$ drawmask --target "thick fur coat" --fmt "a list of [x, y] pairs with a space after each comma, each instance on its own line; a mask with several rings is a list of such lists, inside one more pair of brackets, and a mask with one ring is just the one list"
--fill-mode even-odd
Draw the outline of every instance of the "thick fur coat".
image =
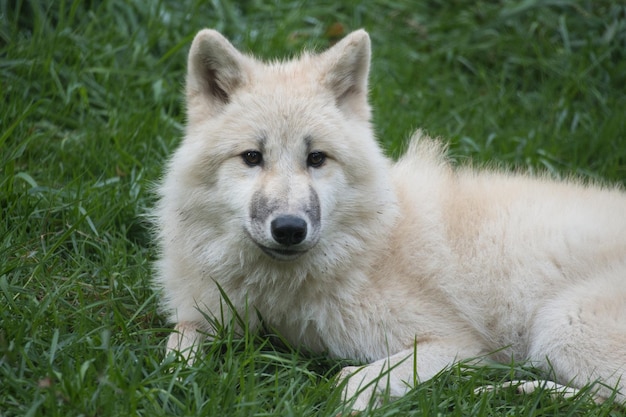
[[[452, 167], [445, 158], [442, 144], [416, 132], [404, 156], [395, 164], [384, 156], [372, 133], [367, 92], [370, 51], [369, 35], [356, 30], [327, 51], [286, 62], [263, 63], [238, 51], [216, 31], [202, 30], [194, 39], [189, 55], [186, 94], [188, 120], [184, 140], [168, 163], [155, 213], [161, 252], [154, 283], [163, 296], [163, 308], [177, 327], [168, 340], [168, 351], [180, 351], [193, 359], [203, 335], [213, 330], [206, 316], [229, 322], [230, 312], [221, 295], [225, 293], [238, 314], [253, 309], [288, 341], [309, 350], [365, 362], [364, 369], [346, 368], [340, 377], [349, 378], [344, 391], [355, 409], [363, 409], [383, 391], [400, 397], [416, 382], [426, 380], [455, 361], [484, 356], [500, 361], [521, 360], [551, 371], [557, 383], [578, 387], [600, 379], [597, 397], [608, 397], [616, 387], [620, 401], [626, 398], [626, 194], [619, 189], [530, 176]], [[360, 390], [392, 366], [389, 377]], [[256, 314], [247, 314], [252, 329], [258, 326]]]

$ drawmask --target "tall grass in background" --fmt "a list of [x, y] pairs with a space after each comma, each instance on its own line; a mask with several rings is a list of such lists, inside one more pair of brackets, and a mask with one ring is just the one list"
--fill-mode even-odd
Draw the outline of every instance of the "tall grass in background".
[[[374, 121], [380, 141], [392, 156], [398, 155], [412, 130], [418, 127], [451, 140], [450, 155], [460, 162], [489, 163], [522, 170], [548, 170], [553, 176], [575, 175], [621, 183], [626, 179], [626, 6], [612, 1], [527, 0], [523, 1], [412, 0], [330, 1], [146, 1], [132, 0], [72, 1], [0, 0], [0, 416], [333, 416], [343, 409], [333, 378], [342, 363], [310, 355], [251, 334], [237, 336], [225, 331], [222, 337], [206, 346], [207, 357], [190, 368], [163, 358], [164, 342], [170, 328], [159, 314], [150, 279], [154, 248], [144, 216], [154, 200], [150, 185], [159, 178], [164, 160], [180, 140], [184, 114], [181, 95], [188, 46], [196, 31], [206, 26], [220, 30], [242, 49], [264, 58], [296, 56], [303, 48], [322, 50], [350, 31], [364, 26], [370, 33], [374, 47], [371, 80]], [[524, 415], [623, 415], [624, 410], [610, 403], [595, 406], [585, 395], [569, 400], [552, 400], [542, 392], [522, 397], [509, 391], [475, 394], [474, 387], [516, 377], [537, 378], [536, 371], [513, 364], [486, 368], [456, 366], [371, 415]]]

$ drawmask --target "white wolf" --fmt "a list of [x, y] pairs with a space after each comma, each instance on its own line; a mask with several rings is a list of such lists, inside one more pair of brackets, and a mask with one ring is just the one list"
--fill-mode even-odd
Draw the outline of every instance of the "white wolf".
[[[292, 343], [308, 350], [369, 363], [362, 369], [346, 368], [341, 377], [350, 377], [345, 386], [345, 397], [354, 397], [353, 408], [364, 409], [384, 391], [397, 397], [456, 361], [488, 355], [498, 361], [523, 360], [550, 371], [557, 383], [578, 387], [599, 380], [598, 397], [614, 395], [621, 401], [626, 400], [626, 194], [615, 187], [602, 187], [571, 180], [558, 182], [546, 178], [451, 167], [444, 157], [441, 144], [417, 132], [404, 157], [394, 164], [383, 155], [372, 134], [367, 93], [371, 41], [364, 30], [354, 32], [322, 54], [304, 54], [295, 61], [264, 63], [241, 53], [215, 30], [203, 30], [195, 37], [189, 53], [186, 92], [188, 122], [185, 138], [169, 162], [156, 211], [161, 251], [155, 285], [163, 294], [163, 306], [176, 326], [166, 348], [195, 355], [203, 334], [213, 332], [205, 314], [227, 321], [230, 316], [221, 296], [225, 293], [238, 313], [257, 310], [264, 321]], [[365, 386], [391, 367], [391, 373], [376, 385]], [[258, 325], [257, 314], [248, 314], [251, 329]]]

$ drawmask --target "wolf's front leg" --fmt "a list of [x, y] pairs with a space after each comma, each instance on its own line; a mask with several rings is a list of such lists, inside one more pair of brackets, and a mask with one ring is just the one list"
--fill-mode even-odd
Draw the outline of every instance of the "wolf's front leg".
[[343, 392], [344, 399], [350, 403], [353, 410], [365, 410], [371, 402], [373, 407], [377, 407], [381, 405], [383, 397], [388, 395], [391, 399], [403, 396], [418, 383], [428, 380], [447, 367], [460, 360], [474, 358], [484, 355], [480, 348], [464, 346], [457, 342], [449, 344], [444, 342], [438, 343], [429, 342], [417, 345], [413, 348], [405, 350], [362, 367], [351, 366], [342, 369], [339, 376], [339, 381], [347, 379]]
[[166, 354], [175, 353], [179, 352], [188, 364], [192, 364], [195, 360], [195, 358], [201, 343], [204, 338], [203, 334], [199, 332], [199, 326], [192, 322], [182, 321], [177, 323], [174, 330], [169, 336], [166, 348]]

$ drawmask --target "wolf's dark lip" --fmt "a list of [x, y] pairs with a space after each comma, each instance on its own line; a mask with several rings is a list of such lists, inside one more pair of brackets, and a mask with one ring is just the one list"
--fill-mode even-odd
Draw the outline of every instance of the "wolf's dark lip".
[[307, 251], [303, 250], [277, 249], [270, 248], [260, 245], [258, 245], [263, 251], [265, 253], [272, 258], [276, 260], [283, 261], [287, 261], [294, 260], [302, 255]]

